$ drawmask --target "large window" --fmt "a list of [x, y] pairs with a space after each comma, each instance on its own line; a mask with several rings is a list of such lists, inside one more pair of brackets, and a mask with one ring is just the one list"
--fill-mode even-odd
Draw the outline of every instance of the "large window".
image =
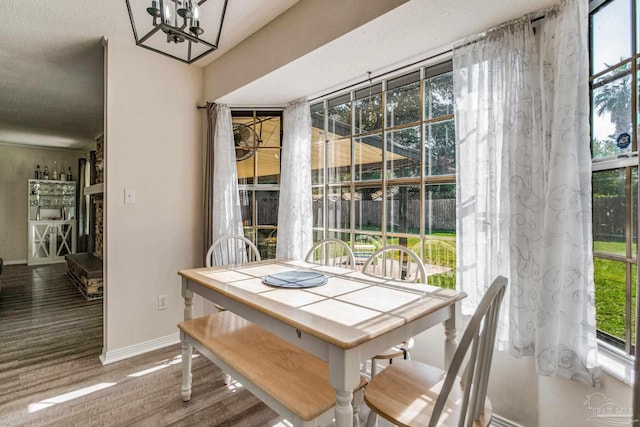
[[232, 111], [234, 137], [236, 149], [236, 157], [241, 209], [245, 236], [251, 239], [258, 248], [262, 259], [275, 258], [277, 231], [277, 223], [280, 177], [281, 140], [282, 140], [281, 112], [257, 111]]
[[591, 1], [590, 29], [591, 47], [591, 105], [592, 133], [591, 140], [593, 163], [593, 226], [597, 329], [600, 339], [629, 354], [634, 354], [634, 341], [637, 272], [638, 176], [637, 139], [638, 133], [638, 77], [637, 73], [640, 57], [638, 49], [639, 44], [634, 35], [640, 36], [638, 25], [639, 16], [634, 0], [613, 0], [609, 1]]
[[350, 244], [359, 262], [363, 262], [370, 253], [385, 244], [399, 244], [410, 248], [422, 256], [428, 268], [430, 284], [455, 288], [456, 218], [455, 193], [455, 132], [453, 112], [453, 88], [451, 62], [432, 67], [424, 68], [319, 102], [311, 106], [313, 128], [312, 139], [312, 165], [314, 240], [336, 237]]

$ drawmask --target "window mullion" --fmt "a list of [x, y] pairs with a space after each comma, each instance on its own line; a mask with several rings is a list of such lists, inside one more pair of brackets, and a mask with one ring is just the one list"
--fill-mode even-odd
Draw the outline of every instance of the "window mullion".
[[386, 100], [387, 96], [386, 87], [386, 81], [382, 81], [381, 107], [382, 116], [382, 128], [381, 132], [382, 146], [382, 166], [381, 183], [382, 197], [381, 204], [382, 202], [381, 215], [381, 228], [382, 240], [386, 245], [387, 239], [387, 206], [388, 202], [387, 193], [387, 128]]

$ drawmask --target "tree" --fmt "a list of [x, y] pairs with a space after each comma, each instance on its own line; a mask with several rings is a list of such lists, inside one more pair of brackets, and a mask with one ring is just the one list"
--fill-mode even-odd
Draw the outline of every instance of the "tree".
[[631, 104], [632, 100], [631, 91], [631, 74], [630, 63], [626, 63], [616, 69], [616, 79], [598, 88], [593, 91], [593, 104], [594, 110], [599, 116], [603, 116], [609, 112], [610, 118], [615, 127], [615, 133], [608, 136], [612, 139], [608, 141], [603, 141], [593, 140], [592, 145], [594, 157], [600, 157], [617, 153], [614, 142], [622, 133], [627, 133], [631, 134]]

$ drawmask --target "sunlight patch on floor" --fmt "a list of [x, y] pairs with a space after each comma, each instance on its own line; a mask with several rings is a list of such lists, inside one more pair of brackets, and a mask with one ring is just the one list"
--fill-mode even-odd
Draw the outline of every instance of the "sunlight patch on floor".
[[227, 386], [227, 389], [234, 393], [240, 389], [243, 388], [243, 385], [234, 379], [232, 378], [230, 382]]
[[29, 404], [28, 408], [28, 412], [31, 413], [47, 408], [56, 404], [63, 403], [89, 394], [115, 385], [118, 383], [100, 383], [95, 385], [76, 390], [50, 398], [33, 404]]
[[[179, 355], [170, 360], [165, 360], [161, 362], [155, 366], [135, 373], [128, 375], [130, 377], [137, 378], [146, 375], [177, 364], [181, 363], [181, 355]], [[198, 356], [197, 355], [193, 355], [192, 359]]]
[[[28, 412], [33, 413], [52, 406], [56, 404], [63, 403], [104, 389], [119, 384], [116, 382], [109, 382], [105, 383], [101, 383], [91, 386], [86, 387], [66, 393], [28, 405]], [[126, 377], [131, 378], [138, 378], [171, 366], [181, 363], [181, 354], [171, 359], [166, 359], [156, 363], [156, 366], [140, 371], [131, 374]], [[237, 381], [235, 388], [243, 387]], [[198, 358], [198, 355], [192, 355], [192, 359]]]
[[272, 426], [273, 427], [293, 427], [293, 424], [286, 420], [283, 420], [278, 423]]

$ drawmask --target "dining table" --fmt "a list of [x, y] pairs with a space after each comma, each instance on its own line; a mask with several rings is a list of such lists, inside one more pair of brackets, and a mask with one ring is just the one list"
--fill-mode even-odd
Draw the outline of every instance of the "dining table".
[[[237, 266], [197, 268], [178, 271], [182, 281], [182, 295], [184, 299], [184, 320], [191, 320], [194, 315], [194, 298], [196, 294], [238, 315], [327, 362], [329, 369], [329, 382], [336, 391], [335, 426], [340, 427], [353, 426], [353, 409], [351, 405], [354, 390], [360, 381], [361, 364], [375, 355], [440, 323], [444, 324], [444, 364], [449, 365], [456, 347], [456, 313], [459, 309], [459, 302], [467, 295], [463, 292], [419, 283], [409, 283], [389, 278], [375, 277], [348, 268], [321, 265], [290, 259], [271, 259]], [[190, 399], [192, 347], [188, 343], [182, 342], [182, 397], [186, 400]], [[292, 272], [297, 275], [312, 273], [325, 279], [309, 284], [292, 282], [279, 285], [269, 278]]]

